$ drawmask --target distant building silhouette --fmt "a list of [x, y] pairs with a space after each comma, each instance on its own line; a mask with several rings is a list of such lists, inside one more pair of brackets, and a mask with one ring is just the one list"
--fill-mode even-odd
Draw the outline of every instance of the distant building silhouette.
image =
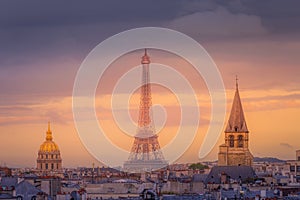
[[253, 162], [253, 157], [251, 153], [248, 148], [249, 134], [245, 119], [243, 110], [239, 93], [238, 83], [236, 78], [236, 89], [234, 98], [230, 115], [227, 126], [225, 130], [225, 144], [219, 145], [218, 164], [220, 166], [236, 166], [240, 165], [251, 166]]

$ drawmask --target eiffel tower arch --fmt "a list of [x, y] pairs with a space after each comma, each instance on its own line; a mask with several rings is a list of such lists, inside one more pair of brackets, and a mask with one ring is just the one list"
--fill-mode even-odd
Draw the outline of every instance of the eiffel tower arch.
[[139, 114], [138, 125], [137, 130], [128, 160], [124, 162], [124, 170], [131, 172], [142, 172], [151, 171], [162, 168], [168, 165], [166, 161], [160, 148], [160, 145], [158, 141], [158, 137], [155, 133], [155, 129], [151, 110], [152, 102], [151, 91], [150, 76], [149, 69], [150, 63], [150, 59], [147, 54], [147, 50], [145, 48], [145, 53], [142, 59], [141, 63], [143, 68], [142, 71], [142, 84], [140, 97]]

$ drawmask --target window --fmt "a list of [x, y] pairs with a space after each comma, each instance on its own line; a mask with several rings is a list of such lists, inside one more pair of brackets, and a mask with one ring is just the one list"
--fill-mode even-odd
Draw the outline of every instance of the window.
[[46, 163], [45, 165], [46, 171], [48, 168], [48, 163]]
[[234, 137], [235, 136], [231, 135], [229, 137], [229, 147], [234, 147]]
[[300, 172], [300, 166], [296, 166], [296, 171], [299, 172]]
[[243, 137], [244, 136], [240, 135], [238, 137], [238, 146], [239, 148], [243, 148], [244, 144], [243, 146]]
[[295, 166], [293, 165], [290, 166], [290, 171], [293, 172], [295, 172]]
[[52, 171], [54, 168], [54, 164], [52, 162], [51, 167]]
[[234, 128], [235, 132], [238, 132], [238, 127], [236, 125]]

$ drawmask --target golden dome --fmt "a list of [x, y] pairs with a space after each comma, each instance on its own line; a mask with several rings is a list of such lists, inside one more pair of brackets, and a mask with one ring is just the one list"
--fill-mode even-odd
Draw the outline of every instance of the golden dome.
[[48, 129], [46, 133], [46, 140], [40, 147], [39, 152], [45, 152], [49, 153], [54, 152], [59, 152], [59, 150], [58, 145], [54, 142], [52, 140], [52, 131], [50, 129], [50, 124], [48, 121]]
[[50, 152], [48, 153], [52, 152], [59, 151], [58, 145], [56, 144], [52, 141], [45, 141], [40, 147], [39, 151], [42, 152]]

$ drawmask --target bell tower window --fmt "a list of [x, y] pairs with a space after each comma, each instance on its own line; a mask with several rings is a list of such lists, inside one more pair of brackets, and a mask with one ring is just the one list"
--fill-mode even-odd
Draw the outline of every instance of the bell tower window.
[[234, 147], [234, 137], [235, 136], [231, 135], [229, 137], [229, 147]]
[[239, 148], [243, 148], [243, 137], [244, 136], [240, 135], [238, 137], [238, 146]]

